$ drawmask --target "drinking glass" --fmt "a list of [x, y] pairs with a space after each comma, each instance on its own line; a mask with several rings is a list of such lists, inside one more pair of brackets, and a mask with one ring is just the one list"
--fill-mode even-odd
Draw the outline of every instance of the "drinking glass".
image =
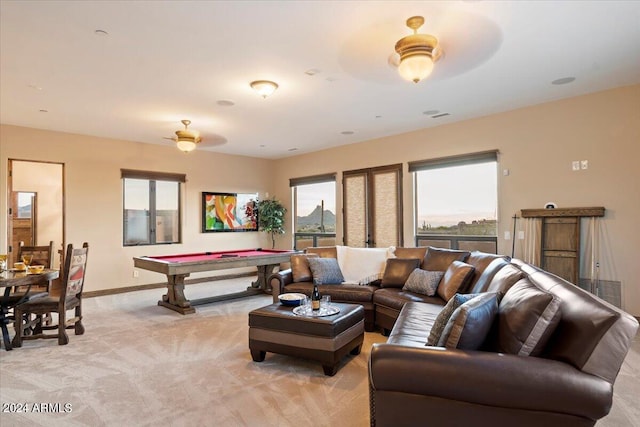
[[32, 261], [33, 257], [33, 255], [29, 254], [25, 254], [21, 256], [22, 260], [27, 267], [29, 267]]
[[321, 307], [328, 308], [331, 306], [331, 296], [329, 295], [322, 295], [321, 300]]
[[302, 308], [302, 312], [305, 313], [309, 310], [309, 306], [308, 306], [310, 301], [308, 297], [305, 294], [300, 300], [300, 305]]

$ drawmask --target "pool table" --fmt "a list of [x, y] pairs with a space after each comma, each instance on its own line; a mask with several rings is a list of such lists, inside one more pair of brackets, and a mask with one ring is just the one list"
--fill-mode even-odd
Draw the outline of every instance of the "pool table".
[[[163, 295], [162, 300], [158, 301], [158, 305], [166, 307], [183, 314], [195, 313], [194, 305], [197, 305], [267, 292], [267, 278], [280, 263], [290, 261], [290, 256], [298, 251], [284, 250], [270, 250], [258, 248], [241, 250], [208, 252], [173, 255], [133, 257], [134, 266], [146, 270], [161, 273], [167, 275], [167, 294]], [[258, 271], [258, 278], [244, 291], [236, 293], [192, 300], [188, 300], [184, 294], [184, 281], [191, 273], [244, 267], [256, 266]]]

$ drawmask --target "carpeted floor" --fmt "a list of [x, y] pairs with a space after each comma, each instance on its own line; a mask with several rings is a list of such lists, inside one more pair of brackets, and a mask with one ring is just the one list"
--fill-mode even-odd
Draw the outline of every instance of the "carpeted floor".
[[[184, 316], [156, 305], [164, 290], [152, 290], [86, 299], [84, 305], [86, 335], [80, 336], [71, 335], [68, 346], [57, 346], [57, 340], [26, 341], [22, 347], [9, 352], [0, 349], [0, 424], [4, 427], [17, 426], [300, 426], [365, 427], [369, 422], [367, 363], [372, 343], [386, 341], [379, 333], [367, 333], [361, 355], [347, 357], [335, 377], [325, 377], [319, 363], [268, 353], [265, 362], [256, 363], [251, 360], [248, 348], [248, 311], [271, 303], [271, 296], [265, 295], [198, 306], [196, 314]], [[636, 341], [618, 379], [612, 413], [597, 426], [639, 426], [640, 415], [636, 402], [639, 390], [640, 347]], [[252, 278], [242, 278], [188, 286], [186, 293], [191, 298], [243, 290]], [[28, 413], [15, 411], [24, 407], [28, 405]]]
[[[84, 308], [86, 333], [82, 336], [71, 335], [68, 346], [57, 346], [57, 340], [24, 341], [23, 347], [0, 353], [0, 399], [1, 403], [29, 403], [48, 403], [64, 412], [65, 404], [71, 404], [71, 411], [66, 413], [0, 413], [0, 423], [3, 427], [27, 425], [58, 426], [144, 426], [148, 425], [195, 426], [365, 426], [369, 423], [368, 406], [367, 360], [372, 343], [386, 341], [381, 334], [367, 334], [361, 355], [347, 357], [335, 377], [325, 377], [321, 364], [269, 353], [263, 363], [253, 363], [248, 348], [248, 311], [271, 303], [271, 296], [264, 295], [199, 306], [196, 314], [184, 316], [155, 304], [164, 291], [160, 289], [85, 299]], [[245, 289], [251, 278], [244, 278], [189, 286], [186, 292], [190, 299]]]

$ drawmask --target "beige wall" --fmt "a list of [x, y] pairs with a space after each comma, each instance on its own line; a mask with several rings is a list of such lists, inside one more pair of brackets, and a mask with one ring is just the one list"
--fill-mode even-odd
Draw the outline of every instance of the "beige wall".
[[12, 191], [33, 192], [37, 194], [37, 233], [35, 245], [48, 245], [50, 241], [54, 241], [53, 268], [59, 268], [60, 259], [56, 251], [62, 247], [63, 227], [62, 221], [63, 217], [63, 169], [61, 164], [24, 162], [15, 161], [12, 168]]
[[[399, 163], [403, 163], [405, 246], [413, 245], [413, 183], [407, 168], [407, 161], [495, 149], [499, 150], [500, 171], [509, 168], [509, 176], [499, 175], [499, 253], [511, 254], [511, 242], [502, 238], [513, 226], [511, 217], [522, 209], [542, 207], [547, 201], [555, 201], [560, 207], [605, 206], [607, 212], [602, 224], [600, 279], [622, 281], [623, 307], [634, 315], [640, 315], [640, 263], [636, 262], [640, 209], [640, 172], [636, 164], [640, 154], [640, 86], [631, 86], [461, 122], [274, 161], [204, 152], [183, 155], [174, 148], [2, 125], [0, 129], [0, 188], [6, 188], [7, 158], [65, 162], [66, 182], [67, 241], [79, 244], [87, 239], [92, 246], [87, 285], [88, 290], [107, 289], [162, 281], [158, 274], [141, 272], [139, 279], [132, 279], [132, 256], [150, 255], [229, 248], [241, 248], [271, 245], [264, 233], [200, 234], [200, 191], [259, 192], [263, 198], [266, 191], [280, 199], [291, 210], [289, 178]], [[186, 173], [188, 179], [184, 200], [183, 245], [122, 248], [122, 212], [120, 168]], [[572, 160], [589, 160], [589, 169], [577, 172], [571, 170]], [[283, 249], [291, 246], [291, 235], [278, 238], [277, 245]], [[0, 243], [6, 248], [6, 233], [0, 233]], [[7, 206], [6, 194], [1, 194], [2, 210]], [[521, 256], [521, 244], [518, 240], [516, 256]], [[3, 216], [0, 227], [6, 231], [6, 220]], [[338, 212], [343, 204], [338, 196]], [[342, 230], [338, 223], [338, 237]]]
[[[87, 291], [107, 289], [166, 281], [164, 277], [156, 273], [141, 271], [139, 278], [133, 278], [133, 256], [184, 253], [195, 251], [271, 247], [266, 233], [249, 232], [227, 233], [201, 233], [201, 191], [258, 192], [262, 197], [271, 187], [270, 160], [210, 153], [203, 151], [187, 154], [179, 152], [176, 148], [2, 125], [0, 129], [0, 188], [7, 189], [7, 159], [61, 162], [65, 164], [66, 242], [80, 245], [85, 241], [89, 242], [90, 248], [86, 287]], [[122, 247], [122, 182], [120, 176], [120, 168], [182, 173], [187, 176], [183, 198], [183, 244], [134, 247]], [[7, 248], [7, 220], [4, 214], [0, 220], [0, 247]], [[0, 194], [1, 210], [6, 213], [7, 195], [5, 190]]]
[[[513, 231], [512, 217], [525, 208], [542, 208], [546, 202], [553, 201], [560, 207], [603, 206], [607, 209], [605, 218], [601, 222], [602, 236], [600, 242], [600, 279], [622, 281], [623, 307], [634, 315], [640, 315], [640, 265], [637, 261], [640, 238], [640, 169], [637, 164], [640, 154], [640, 86], [636, 85], [451, 124], [279, 160], [274, 192], [290, 207], [288, 178], [400, 163], [404, 163], [404, 245], [413, 246], [413, 181], [407, 167], [408, 161], [495, 149], [499, 149], [499, 253], [510, 254], [512, 241], [503, 240], [504, 231]], [[573, 173], [570, 165], [573, 160], [589, 160], [589, 169]], [[516, 257], [522, 257], [522, 241], [516, 241]], [[509, 170], [509, 176], [501, 175], [504, 168]], [[341, 237], [341, 224], [337, 224], [338, 236]], [[337, 211], [341, 209], [342, 203], [339, 196]], [[464, 197], [465, 188], [460, 188], [460, 196]]]

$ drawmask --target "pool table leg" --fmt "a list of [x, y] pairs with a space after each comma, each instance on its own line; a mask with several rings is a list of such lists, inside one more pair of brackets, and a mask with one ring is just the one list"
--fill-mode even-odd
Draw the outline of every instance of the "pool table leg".
[[184, 279], [190, 275], [188, 274], [167, 275], [167, 294], [163, 295], [161, 301], [158, 301], [158, 305], [163, 306], [183, 314], [190, 314], [195, 313], [195, 308], [191, 306], [190, 301], [184, 296]]
[[275, 267], [279, 267], [280, 263], [274, 264], [261, 265], [257, 266], [258, 276], [256, 281], [251, 283], [251, 288], [258, 288], [267, 293], [271, 293], [271, 290], [268, 285], [267, 281], [268, 277], [272, 274]]

